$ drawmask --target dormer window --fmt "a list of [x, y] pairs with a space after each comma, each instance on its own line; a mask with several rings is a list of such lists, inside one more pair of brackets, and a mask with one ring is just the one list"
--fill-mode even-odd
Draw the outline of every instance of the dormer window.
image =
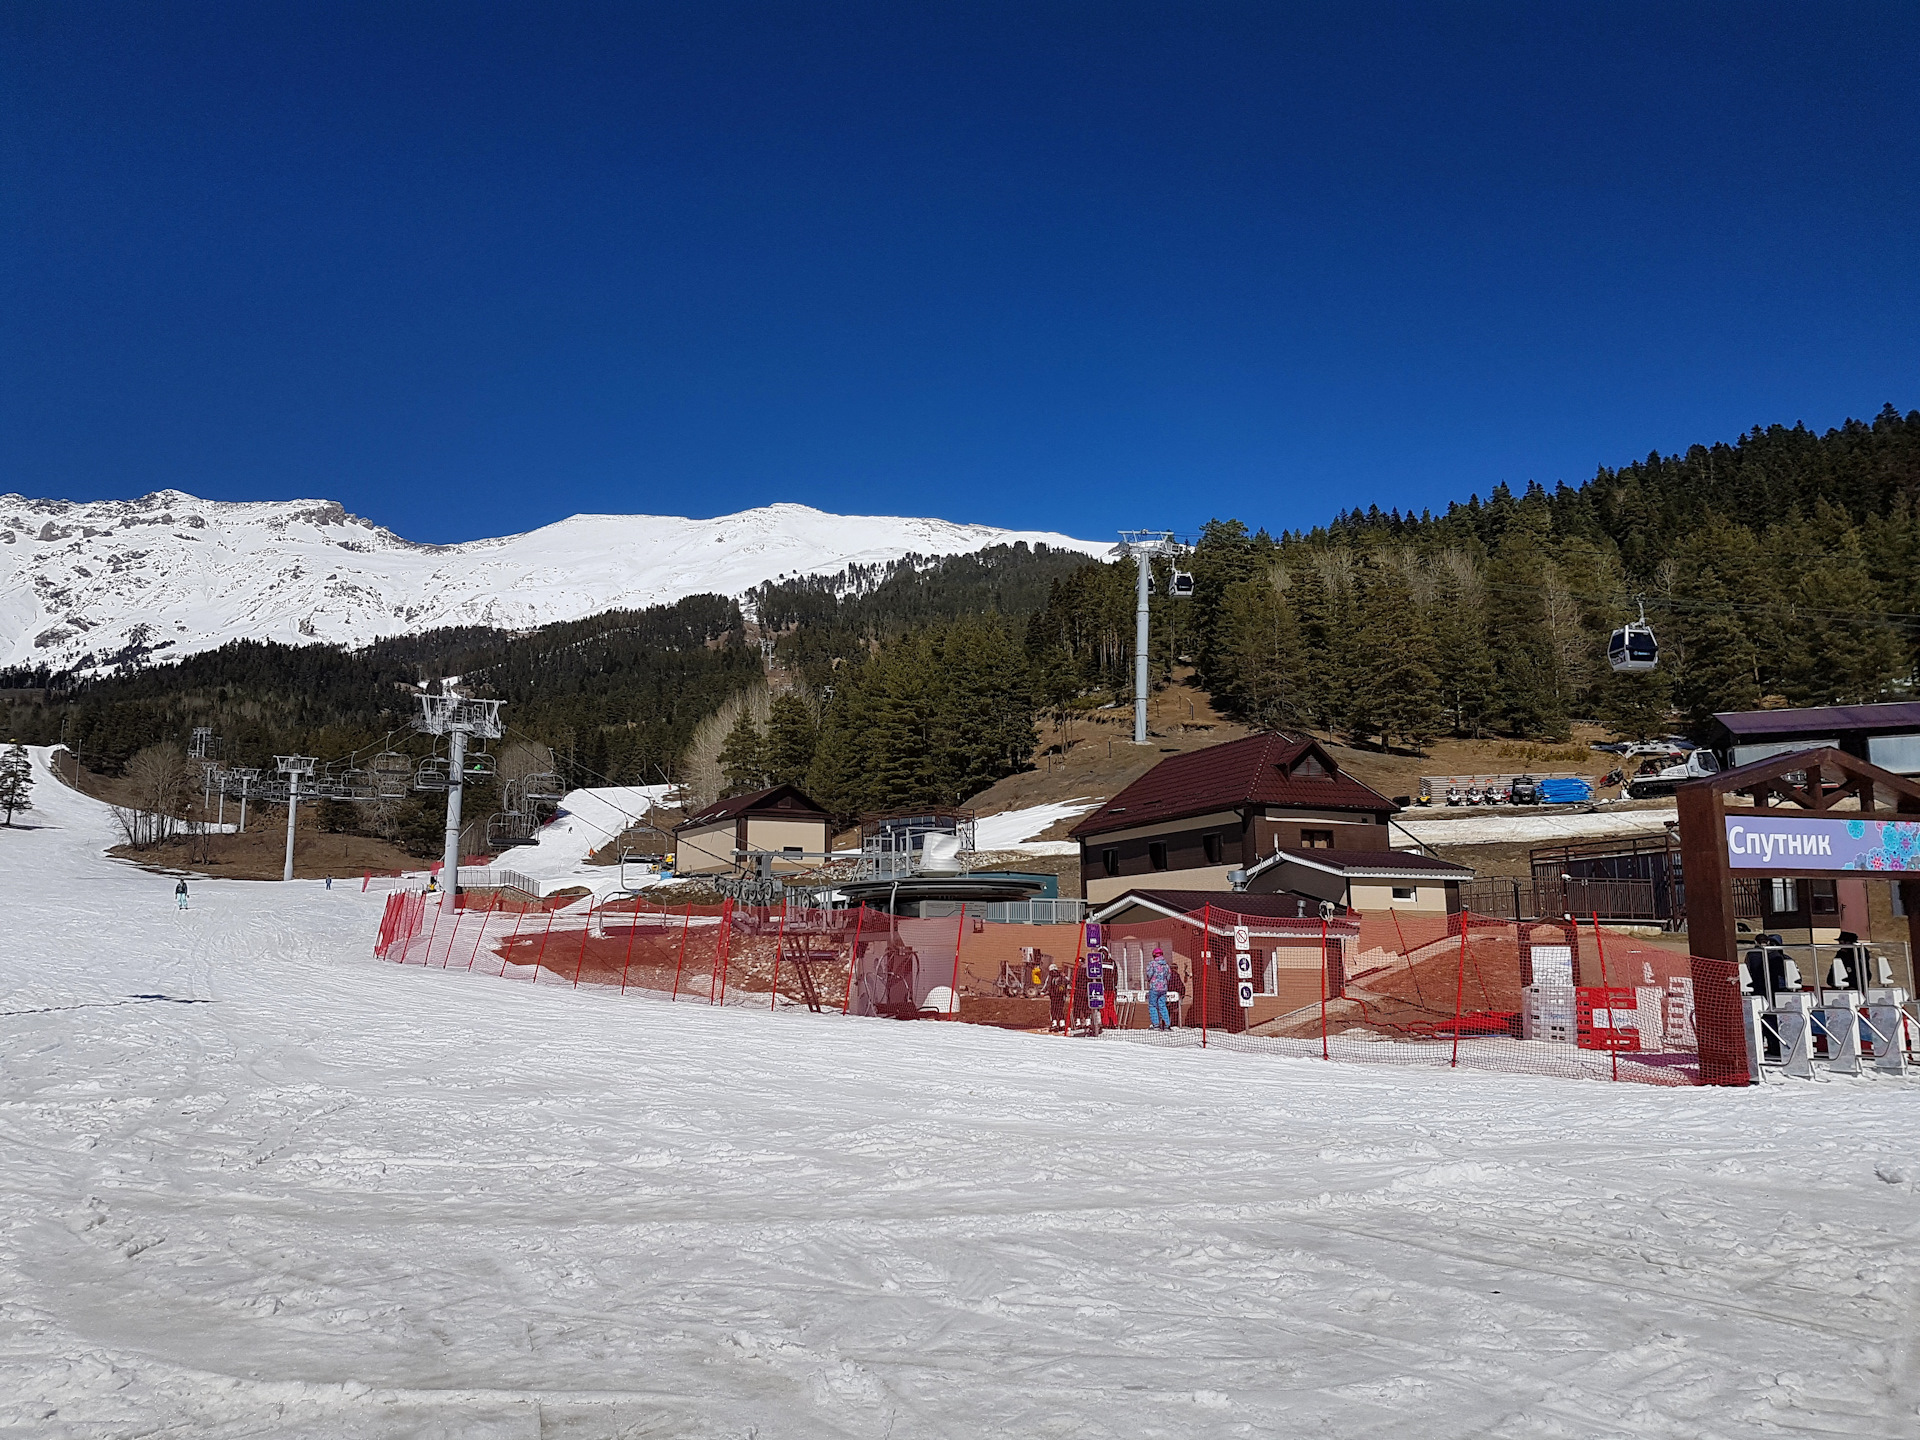
[[1309, 754], [1301, 758], [1292, 768], [1291, 774], [1293, 778], [1316, 779], [1331, 779], [1327, 766], [1316, 756]]

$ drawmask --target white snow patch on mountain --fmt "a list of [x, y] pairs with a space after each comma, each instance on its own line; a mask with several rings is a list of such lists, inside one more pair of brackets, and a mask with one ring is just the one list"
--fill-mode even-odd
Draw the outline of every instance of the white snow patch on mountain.
[[418, 545], [326, 501], [217, 502], [170, 490], [127, 501], [73, 502], [0, 495], [0, 664], [110, 665], [124, 658], [176, 659], [238, 638], [361, 645], [382, 637], [450, 625], [487, 625], [516, 630], [616, 609], [645, 607], [707, 592], [735, 595], [768, 580], [894, 560], [909, 554], [953, 555], [1018, 541], [1104, 555], [1107, 543], [933, 519], [829, 514], [799, 504], [779, 504], [705, 520], [665, 516], [579, 515], [523, 534], [446, 546]]

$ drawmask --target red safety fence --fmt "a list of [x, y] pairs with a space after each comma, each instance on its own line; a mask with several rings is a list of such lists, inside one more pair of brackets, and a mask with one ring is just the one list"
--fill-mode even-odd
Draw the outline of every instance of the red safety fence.
[[1739, 966], [1693, 956], [1672, 944], [1579, 921], [1523, 922], [1464, 914], [1394, 911], [1347, 915], [1327, 921], [1240, 916], [1221, 908], [1182, 919], [1109, 926], [1103, 939], [1120, 975], [1122, 1029], [1141, 1026], [1129, 982], [1156, 945], [1175, 961], [1183, 1011], [1174, 1030], [1142, 1035], [1163, 1043], [1203, 1044], [1282, 1055], [1681, 1085], [1749, 1083]]
[[[1637, 936], [1584, 921], [1519, 922], [1467, 914], [1397, 911], [1345, 915], [1327, 921], [1237, 915], [1224, 908], [1103, 926], [1102, 942], [1112, 966], [1107, 1024], [1126, 1038], [1332, 1060], [1476, 1069], [1669, 1085], [1749, 1083], [1739, 966], [1688, 955], [1668, 939]], [[1049, 1030], [1048, 974], [1072, 976], [1085, 957], [1082, 926], [993, 924], [969, 915], [915, 920], [865, 909], [791, 910], [730, 905], [662, 907], [637, 899], [524, 901], [463, 895], [454, 906], [416, 891], [390, 895], [375, 950], [396, 963], [480, 971], [529, 983], [601, 986], [685, 1003], [791, 1006], [858, 1015], [949, 1018], [1038, 1032]], [[1167, 1029], [1150, 1029], [1147, 966], [1157, 948], [1173, 967]], [[1243, 1003], [1239, 957], [1244, 953], [1250, 994]]]
[[782, 909], [731, 905], [658, 907], [630, 897], [605, 902], [572, 896], [544, 902], [462, 896], [454, 906], [413, 891], [389, 896], [375, 948], [376, 956], [398, 963], [480, 971], [527, 982], [602, 986], [683, 1001], [719, 1004], [799, 1005], [822, 1012], [954, 1018], [957, 944], [965, 920], [896, 918], [867, 909]]

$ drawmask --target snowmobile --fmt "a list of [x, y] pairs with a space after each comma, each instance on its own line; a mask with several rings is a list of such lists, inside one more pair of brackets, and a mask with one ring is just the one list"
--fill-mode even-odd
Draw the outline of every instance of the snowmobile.
[[1717, 759], [1709, 750], [1697, 749], [1689, 752], [1669, 751], [1647, 756], [1626, 785], [1625, 795], [1632, 800], [1673, 794], [1681, 782], [1713, 776], [1720, 768]]
[[1456, 807], [1464, 804], [1464, 796], [1458, 784], [1449, 784], [1445, 804], [1450, 807]]
[[1475, 783], [1468, 790], [1466, 794], [1466, 804], [1470, 806], [1479, 806], [1486, 802], [1486, 793], [1479, 784]]

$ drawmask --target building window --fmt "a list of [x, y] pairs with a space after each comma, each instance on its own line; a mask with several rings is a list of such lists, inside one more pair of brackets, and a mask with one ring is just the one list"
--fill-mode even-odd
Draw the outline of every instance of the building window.
[[1815, 915], [1837, 915], [1839, 911], [1836, 883], [1831, 880], [1810, 880], [1808, 884], [1811, 913]]
[[1107, 848], [1102, 850], [1102, 864], [1104, 872], [1107, 877], [1117, 877], [1120, 872], [1120, 860], [1118, 848]]
[[1148, 854], [1151, 867], [1157, 871], [1165, 871], [1168, 867], [1168, 858], [1166, 841], [1150, 841], [1148, 847]]
[[1396, 901], [1413, 901], [1417, 899], [1417, 887], [1409, 886], [1394, 886], [1391, 891], [1392, 899]]
[[1798, 892], [1798, 881], [1790, 878], [1773, 878], [1770, 882], [1770, 913], [1779, 914], [1788, 914], [1797, 912], [1800, 908]]
[[1334, 834], [1333, 830], [1303, 829], [1301, 833], [1301, 848], [1312, 849], [1334, 849]]
[[1221, 836], [1215, 832], [1203, 836], [1203, 845], [1206, 862], [1210, 864], [1218, 864], [1222, 862], [1223, 846]]

